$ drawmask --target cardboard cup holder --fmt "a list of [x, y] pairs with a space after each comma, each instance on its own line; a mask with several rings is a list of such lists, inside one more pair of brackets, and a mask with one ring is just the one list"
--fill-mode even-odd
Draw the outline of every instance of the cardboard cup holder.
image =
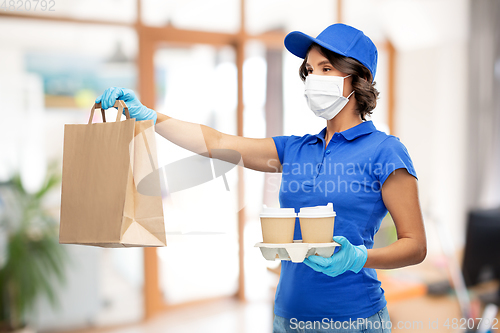
[[323, 243], [303, 243], [302, 240], [294, 240], [293, 243], [285, 243], [281, 244], [271, 243], [264, 243], [262, 242], [256, 243], [254, 247], [259, 247], [264, 258], [273, 262], [275, 259], [284, 260], [289, 260], [295, 263], [303, 262], [304, 259], [312, 255], [318, 255], [324, 257], [331, 257], [336, 247], [341, 245], [335, 242]]

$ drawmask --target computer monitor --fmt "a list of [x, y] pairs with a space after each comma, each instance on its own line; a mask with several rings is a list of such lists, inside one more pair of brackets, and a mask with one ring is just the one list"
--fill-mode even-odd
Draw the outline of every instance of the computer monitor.
[[[473, 210], [469, 212], [467, 224], [465, 249], [462, 269], [465, 282], [467, 286], [473, 286], [479, 283], [494, 279], [500, 279], [500, 207], [495, 209], [479, 210]], [[500, 298], [496, 295], [495, 303], [499, 302]]]

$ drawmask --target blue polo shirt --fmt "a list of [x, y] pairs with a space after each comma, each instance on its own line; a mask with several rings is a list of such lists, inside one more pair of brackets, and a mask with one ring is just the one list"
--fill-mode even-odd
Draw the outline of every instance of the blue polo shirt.
[[[337, 215], [335, 219], [334, 235], [344, 236], [354, 245], [364, 244], [368, 250], [373, 247], [373, 238], [388, 211], [382, 199], [381, 188], [387, 177], [397, 169], [404, 168], [416, 178], [416, 173], [407, 150], [397, 137], [378, 131], [371, 121], [366, 121], [343, 132], [335, 133], [325, 148], [326, 127], [317, 135], [291, 136], [279, 136], [273, 137], [282, 167], [282, 179], [279, 195], [280, 207], [285, 208], [294, 208], [297, 213], [303, 207], [322, 205], [332, 202]], [[275, 297], [275, 314], [284, 318], [308, 321], [320, 321], [324, 318], [341, 321], [368, 317], [376, 313], [386, 305], [384, 293], [374, 269], [364, 268], [357, 274], [349, 271], [336, 277], [331, 277], [315, 271], [303, 263], [293, 263], [289, 261], [282, 261], [281, 274]], [[300, 225], [297, 217], [294, 239], [301, 239]]]

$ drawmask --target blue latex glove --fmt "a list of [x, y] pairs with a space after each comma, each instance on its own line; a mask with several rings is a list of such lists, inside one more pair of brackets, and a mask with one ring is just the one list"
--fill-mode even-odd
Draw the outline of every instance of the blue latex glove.
[[130, 117], [135, 119], [139, 121], [153, 119], [156, 125], [157, 115], [155, 111], [144, 106], [137, 98], [132, 90], [123, 88], [116, 87], [112, 87], [105, 90], [103, 94], [98, 97], [95, 101], [95, 103], [101, 103], [102, 108], [107, 109], [113, 107], [117, 99], [118, 100], [123, 100], [127, 106], [129, 111]]
[[357, 273], [362, 269], [367, 259], [367, 250], [364, 245], [354, 246], [343, 236], [334, 236], [333, 240], [341, 245], [341, 247], [338, 252], [334, 253], [331, 257], [327, 258], [313, 255], [305, 259], [304, 263], [316, 271], [321, 272], [329, 276], [334, 277], [344, 273], [348, 270]]

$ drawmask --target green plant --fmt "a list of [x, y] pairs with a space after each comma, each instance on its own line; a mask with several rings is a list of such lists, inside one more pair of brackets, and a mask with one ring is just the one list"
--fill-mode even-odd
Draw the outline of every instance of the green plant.
[[57, 222], [44, 206], [44, 200], [47, 194], [60, 183], [61, 177], [54, 163], [49, 167], [43, 186], [36, 193], [28, 193], [23, 186], [19, 174], [14, 175], [9, 181], [0, 184], [0, 235], [3, 234], [5, 240], [4, 255], [0, 255], [0, 331], [10, 331], [26, 326], [26, 313], [32, 309], [35, 301], [40, 296], [46, 296], [54, 307], [57, 303], [55, 288], [51, 279], [55, 276], [58, 282], [64, 282], [64, 264], [66, 260], [66, 254], [63, 247], [58, 244], [58, 226]]

